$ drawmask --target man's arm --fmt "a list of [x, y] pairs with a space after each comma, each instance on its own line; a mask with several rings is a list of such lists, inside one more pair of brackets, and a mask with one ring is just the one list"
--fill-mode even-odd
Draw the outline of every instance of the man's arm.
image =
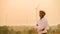
[[41, 24], [39, 26], [39, 31], [44, 31], [48, 25], [47, 26], [47, 21], [45, 20], [43, 20]]

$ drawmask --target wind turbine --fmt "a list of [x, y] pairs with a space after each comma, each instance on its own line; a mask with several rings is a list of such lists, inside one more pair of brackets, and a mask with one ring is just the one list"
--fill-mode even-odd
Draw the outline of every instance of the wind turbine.
[[36, 9], [35, 7], [36, 10], [36, 20], [38, 20], [38, 16], [37, 15], [38, 15], [40, 3], [38, 3]]

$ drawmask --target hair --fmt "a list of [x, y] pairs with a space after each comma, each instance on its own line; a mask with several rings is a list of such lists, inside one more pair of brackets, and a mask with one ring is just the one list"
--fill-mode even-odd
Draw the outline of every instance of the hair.
[[45, 12], [41, 10], [42, 11], [38, 11], [41, 12], [45, 15], [47, 14]]

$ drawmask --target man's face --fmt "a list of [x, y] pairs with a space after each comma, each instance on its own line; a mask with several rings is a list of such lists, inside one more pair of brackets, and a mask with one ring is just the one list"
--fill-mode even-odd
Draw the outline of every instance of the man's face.
[[40, 19], [41, 18], [45, 17], [44, 16], [44, 13], [43, 12], [39, 12]]

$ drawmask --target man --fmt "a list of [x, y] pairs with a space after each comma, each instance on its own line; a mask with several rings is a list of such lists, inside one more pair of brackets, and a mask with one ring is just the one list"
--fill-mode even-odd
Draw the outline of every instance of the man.
[[43, 17], [47, 14], [43, 11], [39, 11], [39, 16], [40, 18], [37, 22], [36, 26], [35, 26], [37, 30], [38, 34], [47, 34], [48, 26], [47, 20]]

